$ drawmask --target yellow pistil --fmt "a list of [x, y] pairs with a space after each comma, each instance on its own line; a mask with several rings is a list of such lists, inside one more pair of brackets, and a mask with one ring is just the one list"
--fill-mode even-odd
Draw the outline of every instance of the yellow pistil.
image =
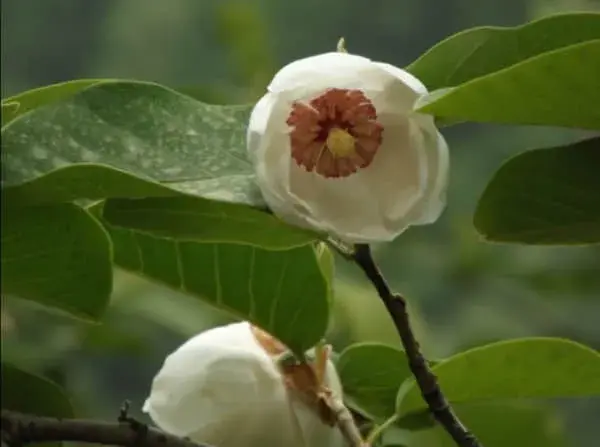
[[326, 142], [326, 146], [333, 156], [337, 158], [346, 157], [353, 154], [355, 151], [355, 141], [354, 137], [344, 130], [339, 128], [332, 128], [329, 133]]

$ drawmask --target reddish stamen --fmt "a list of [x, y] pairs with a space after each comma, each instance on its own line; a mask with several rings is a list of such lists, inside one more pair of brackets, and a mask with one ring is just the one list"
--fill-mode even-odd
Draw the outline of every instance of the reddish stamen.
[[[309, 172], [313, 171], [325, 177], [346, 177], [371, 164], [382, 141], [383, 126], [377, 122], [377, 114], [373, 103], [359, 90], [338, 89], [334, 88], [313, 99], [308, 104], [295, 102], [286, 122], [292, 127], [290, 134], [291, 154], [296, 163]], [[327, 138], [333, 128], [344, 130], [354, 138], [354, 151], [346, 156], [336, 156], [327, 146]]]

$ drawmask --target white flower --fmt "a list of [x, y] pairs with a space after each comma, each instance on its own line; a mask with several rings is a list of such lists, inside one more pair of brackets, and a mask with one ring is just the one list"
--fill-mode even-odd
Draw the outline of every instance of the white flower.
[[418, 98], [427, 93], [425, 86], [411, 74], [391, 65], [340, 52], [331, 52], [291, 62], [277, 73], [268, 87], [268, 93], [255, 105], [248, 128], [248, 150], [255, 166], [257, 181], [265, 200], [274, 213], [289, 223], [326, 232], [349, 242], [364, 243], [392, 240], [411, 225], [429, 224], [437, 220], [444, 207], [449, 165], [448, 149], [445, 140], [436, 128], [432, 117], [416, 113], [412, 109]]
[[[247, 321], [211, 329], [192, 338], [167, 357], [162, 368], [154, 379], [151, 392], [144, 405], [143, 409], [161, 429], [175, 435], [188, 437], [194, 441], [218, 447], [338, 447], [343, 445], [343, 439], [338, 429], [327, 425], [306, 405], [285, 386], [284, 378], [272, 357], [268, 354], [263, 339], [262, 344], [253, 327]], [[341, 385], [333, 365], [328, 363], [324, 380], [330, 389], [341, 396]]]

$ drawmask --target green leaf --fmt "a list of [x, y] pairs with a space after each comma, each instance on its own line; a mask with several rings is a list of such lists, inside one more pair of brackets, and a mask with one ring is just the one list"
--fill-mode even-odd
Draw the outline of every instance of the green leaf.
[[600, 14], [583, 12], [549, 16], [517, 27], [480, 27], [466, 30], [454, 35], [435, 45], [407, 68], [431, 90], [454, 86], [503, 69], [540, 54], [577, 43], [600, 38]]
[[140, 178], [128, 173], [111, 167], [91, 164], [79, 164], [57, 169], [36, 180], [13, 187], [4, 188], [2, 198], [6, 203], [15, 204], [31, 203], [39, 204], [87, 199], [101, 199], [107, 197], [133, 197], [139, 200], [116, 199], [108, 201], [104, 208], [107, 220], [113, 224], [165, 236], [171, 236], [183, 239], [201, 239], [207, 241], [232, 242], [244, 242], [274, 249], [287, 248], [304, 244], [317, 238], [315, 233], [285, 224], [273, 215], [258, 211], [242, 204], [238, 205], [193, 196], [177, 191], [157, 182]]
[[539, 55], [507, 68], [467, 82], [441, 95], [435, 92], [421, 101], [418, 110], [438, 117], [469, 121], [570, 127], [589, 129], [600, 129], [600, 90], [597, 83], [600, 78], [600, 39], [565, 47]]
[[136, 199], [111, 199], [104, 205], [103, 216], [111, 225], [131, 229], [161, 237], [182, 240], [195, 240], [201, 242], [225, 242], [244, 243], [255, 246], [272, 249], [284, 249], [304, 245], [316, 239], [315, 233], [290, 226], [274, 216], [244, 205], [238, 205], [192, 197], [181, 197]]
[[[537, 446], [552, 447], [564, 447], [568, 445], [563, 428], [557, 416], [550, 410], [539, 406], [523, 404], [474, 404], [459, 406], [456, 411], [459, 417], [466, 426], [476, 434], [481, 444], [490, 447], [520, 446], [525, 447]], [[444, 433], [440, 447], [454, 447], [455, 443]]]
[[342, 352], [338, 361], [338, 369], [346, 397], [352, 405], [357, 407], [362, 413], [379, 422], [384, 421], [395, 413], [396, 395], [401, 385], [411, 374], [405, 353], [398, 349], [380, 343], [362, 343], [349, 346]]
[[[496, 343], [468, 350], [439, 363], [432, 368], [447, 399], [453, 404], [477, 401], [518, 398], [547, 398], [596, 396], [600, 395], [600, 353], [590, 348], [568, 340], [548, 338], [526, 338]], [[397, 414], [404, 415], [427, 408], [413, 379], [410, 389], [405, 393], [399, 393], [397, 404]]]
[[[95, 84], [103, 82], [111, 82], [110, 80], [92, 79], [82, 79], [50, 85], [30, 90], [2, 100], [2, 127], [19, 116], [29, 111], [34, 109], [68, 97], [78, 92]], [[12, 107], [5, 112], [5, 104], [14, 103], [18, 107]]]
[[[77, 198], [99, 199], [109, 197], [140, 197], [174, 195], [178, 192], [224, 201], [265, 206], [254, 180], [254, 170], [246, 155], [246, 128], [251, 107], [207, 105], [170, 89], [152, 83], [114, 81], [98, 83], [60, 100], [35, 109], [3, 127], [3, 188], [9, 198], [34, 201], [62, 201]], [[162, 188], [156, 182], [164, 184]]]
[[315, 249], [317, 260], [325, 278], [327, 279], [328, 283], [327, 295], [331, 302], [333, 298], [334, 294], [335, 261], [335, 258], [333, 253], [327, 244], [327, 243], [321, 241], [315, 244]]
[[112, 226], [104, 222], [113, 240], [115, 263], [120, 267], [201, 299], [241, 319], [248, 320], [277, 337], [297, 353], [302, 353], [318, 342], [326, 331], [329, 315], [329, 299], [328, 294], [331, 280], [319, 263], [315, 247], [310, 244], [283, 251], [270, 251], [253, 246], [227, 243], [206, 243], [176, 240]]
[[104, 327], [107, 325], [103, 324], [89, 329], [81, 343], [82, 349], [89, 353], [113, 356], [123, 355], [131, 358], [137, 356], [141, 357], [152, 354], [153, 349], [143, 337], [139, 335], [132, 335], [129, 330], [120, 330], [116, 328]]
[[1, 105], [2, 106], [1, 111], [2, 120], [2, 124], [3, 126], [5, 122], [9, 122], [7, 120], [11, 118], [9, 117], [15, 116], [19, 108], [19, 103], [14, 101], [9, 101], [5, 102], [3, 101]]
[[[143, 178], [110, 166], [109, 165], [87, 164], [74, 164], [59, 168], [37, 178], [12, 185], [7, 182], [3, 183], [2, 198], [5, 203], [16, 204], [48, 204], [60, 202], [69, 202], [81, 199], [97, 200], [109, 197], [127, 197], [134, 198], [176, 196], [183, 194], [164, 185], [147, 178]], [[27, 162], [22, 163], [13, 160], [10, 165], [20, 167], [25, 166]]]
[[73, 410], [70, 402], [59, 386], [48, 380], [20, 369], [9, 363], [2, 362], [1, 367], [1, 395], [2, 409], [6, 409], [18, 412], [38, 415], [42, 416], [65, 417], [73, 417]]
[[58, 308], [80, 318], [95, 321], [101, 317], [108, 304], [112, 286], [112, 273], [110, 241], [107, 234], [100, 224], [86, 211], [72, 204], [57, 204], [32, 207], [3, 207], [1, 231], [2, 251], [1, 255], [2, 269], [1, 281], [3, 294], [11, 294], [49, 306]]
[[[534, 446], [553, 447], [567, 447], [568, 445], [564, 430], [557, 415], [548, 408], [529, 404], [505, 403], [488, 403], [484, 404], [457, 405], [453, 407], [459, 418], [477, 437], [481, 444], [487, 447], [530, 447]], [[432, 429], [420, 432], [412, 432], [409, 436], [411, 441], [406, 443], [411, 446], [446, 447], [455, 447], [456, 445], [444, 430], [437, 425]]]
[[518, 155], [507, 162], [500, 168], [486, 188], [477, 206], [474, 221], [475, 227], [487, 240], [536, 244], [583, 244], [600, 242], [600, 178], [597, 173], [600, 162], [600, 136], [566, 146], [534, 150]]

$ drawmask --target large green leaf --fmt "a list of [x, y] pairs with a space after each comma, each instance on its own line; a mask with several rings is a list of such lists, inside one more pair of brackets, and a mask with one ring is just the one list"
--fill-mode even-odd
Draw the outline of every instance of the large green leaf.
[[600, 242], [600, 177], [597, 172], [600, 165], [600, 136], [567, 146], [529, 151], [512, 158], [500, 168], [485, 190], [478, 204], [474, 221], [476, 228], [487, 240], [536, 244], [575, 244]]
[[12, 117], [16, 116], [17, 112], [19, 108], [19, 103], [14, 101], [3, 101], [1, 104], [1, 110], [2, 124], [9, 121]]
[[86, 211], [72, 204], [55, 204], [29, 207], [3, 207], [1, 231], [2, 293], [14, 295], [60, 309], [80, 318], [91, 320], [98, 320], [108, 304], [112, 286], [112, 274], [110, 241], [106, 232], [98, 222]]
[[[490, 447], [568, 447], [565, 432], [559, 419], [550, 409], [529, 404], [505, 403], [458, 405], [453, 407], [461, 421], [475, 434], [483, 446]], [[415, 446], [440, 447], [453, 447], [457, 445], [439, 425], [429, 430], [404, 434], [404, 439], [409, 447]]]
[[[91, 79], [78, 80], [60, 83], [33, 89], [2, 100], [2, 127], [19, 116], [34, 109], [68, 97], [90, 86], [103, 82], [112, 82], [109, 80]], [[4, 107], [9, 104], [14, 104], [14, 106], [8, 107]]]
[[571, 13], [550, 16], [516, 27], [479, 27], [463, 31], [437, 44], [406, 68], [421, 80], [431, 90], [459, 85], [470, 80], [505, 68], [542, 53], [589, 40], [600, 39], [600, 13]]
[[[446, 397], [452, 403], [462, 403], [515, 398], [543, 398], [600, 396], [600, 353], [592, 349], [568, 340], [548, 338], [529, 338], [500, 342], [472, 349], [456, 355], [434, 366], [433, 370]], [[398, 414], [403, 415], [424, 410], [427, 406], [413, 380], [410, 389], [407, 393], [399, 393], [397, 405]]]
[[40, 416], [73, 417], [73, 410], [69, 400], [60, 388], [52, 382], [46, 379], [20, 369], [13, 365], [8, 363], [2, 362], [1, 367], [1, 398], [2, 408], [23, 413], [35, 414]]
[[105, 223], [113, 241], [115, 262], [118, 266], [199, 298], [241, 319], [248, 320], [270, 332], [298, 353], [304, 352], [321, 339], [327, 327], [329, 315], [329, 293], [331, 277], [325, 275], [331, 270], [320, 266], [321, 247], [317, 250], [312, 243], [284, 251], [270, 251], [255, 246], [227, 243], [215, 243], [179, 240], [147, 234], [143, 232], [120, 228]]
[[[178, 196], [184, 194], [165, 185], [148, 178], [144, 178], [110, 166], [90, 163], [77, 163], [58, 168], [31, 180], [26, 180], [22, 183], [10, 184], [10, 175], [7, 176], [8, 180], [3, 183], [2, 194], [5, 203], [18, 204], [47, 204], [61, 202], [69, 202], [81, 199], [95, 200], [113, 197], [124, 197], [135, 198], [173, 196]], [[7, 168], [14, 167], [23, 167], [30, 163], [36, 163], [30, 158], [17, 159], [7, 161]]]
[[[205, 104], [156, 84], [137, 82], [113, 81], [96, 83], [76, 93], [45, 105], [19, 117], [3, 128], [3, 186], [7, 195], [16, 194], [20, 199], [54, 201], [77, 198], [134, 197], [167, 194], [167, 189], [224, 201], [264, 205], [253, 179], [253, 169], [246, 156], [245, 135], [250, 106], [219, 106]], [[152, 181], [166, 184], [164, 189], [158, 188]]]
[[[6, 204], [44, 204], [82, 199], [101, 199], [107, 197], [129, 197], [137, 200], [118, 199], [108, 200], [105, 210], [108, 214], [107, 219], [113, 224], [158, 234], [188, 239], [201, 239], [213, 241], [250, 243], [274, 249], [291, 247], [303, 244], [318, 237], [315, 233], [285, 224], [275, 216], [254, 209], [247, 205], [211, 200], [177, 191], [155, 181], [144, 179], [112, 167], [93, 164], [77, 164], [58, 169], [38, 179], [13, 187], [4, 188], [2, 198]], [[181, 182], [178, 187], [186, 187]]]
[[399, 349], [379, 343], [361, 343], [349, 347], [342, 352], [337, 364], [340, 377], [343, 385], [345, 398], [349, 400], [352, 405], [356, 406], [364, 413], [375, 420], [382, 421], [392, 416], [395, 412], [396, 395], [401, 385], [411, 374], [405, 353]]
[[[456, 411], [461, 421], [475, 433], [480, 442], [487, 447], [530, 447], [534, 446], [553, 447], [567, 447], [568, 443], [561, 423], [557, 415], [550, 410], [542, 407], [524, 404], [474, 404], [459, 406]], [[444, 433], [437, 429], [440, 435], [441, 447], [454, 447], [455, 443]]]
[[533, 57], [510, 67], [467, 82], [455, 88], [445, 89], [442, 93], [434, 91], [431, 96], [423, 98], [419, 105], [419, 111], [440, 117], [466, 121], [557, 126], [590, 129], [600, 129], [600, 90], [598, 83], [600, 76], [600, 39], [565, 47]]
[[[145, 201], [122, 201], [107, 205], [108, 210], [119, 210], [111, 215], [119, 225], [186, 238], [252, 243], [270, 248], [285, 248], [300, 245], [314, 239], [316, 235], [281, 223], [276, 217], [258, 212], [247, 207], [215, 202], [231, 202], [263, 207], [261, 195], [254, 182], [252, 166], [246, 158], [245, 131], [249, 110], [247, 106], [216, 106], [204, 104], [176, 92], [154, 84], [135, 82], [103, 81], [57, 99], [32, 111], [9, 124], [3, 131], [4, 166], [3, 187], [3, 201], [13, 204], [62, 202], [82, 199], [127, 198], [152, 198]], [[147, 215], [152, 208], [152, 220], [139, 220], [142, 213]], [[172, 202], [156, 197], [177, 197]], [[62, 91], [57, 85], [48, 91]]]
[[152, 234], [160, 237], [173, 238], [179, 240], [197, 240], [201, 242], [238, 242], [271, 249], [288, 248], [307, 244], [316, 238], [315, 233], [291, 227], [274, 216], [247, 206], [214, 201], [195, 197], [182, 197], [135, 199], [117, 199], [109, 200], [104, 207], [103, 216], [110, 224]]

